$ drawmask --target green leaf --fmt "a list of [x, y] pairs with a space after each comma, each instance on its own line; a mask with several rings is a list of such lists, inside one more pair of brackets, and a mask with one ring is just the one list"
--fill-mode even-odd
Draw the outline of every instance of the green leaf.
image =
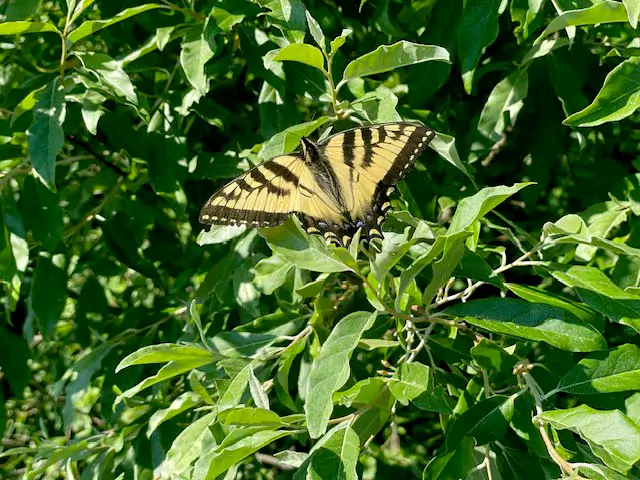
[[65, 138], [62, 126], [66, 115], [66, 108], [64, 90], [63, 86], [59, 84], [59, 80], [55, 78], [40, 94], [34, 113], [32, 122], [27, 132], [29, 157], [36, 172], [49, 189], [55, 190], [55, 173], [56, 157], [63, 147]]
[[578, 362], [560, 381], [556, 390], [579, 395], [640, 390], [640, 348], [631, 344], [625, 344], [611, 350], [592, 354]]
[[343, 46], [346, 41], [347, 37], [351, 35], [352, 31], [351, 29], [343, 29], [340, 36], [336, 37], [335, 39], [330, 42], [331, 50], [331, 55], [335, 55], [339, 49]]
[[254, 268], [255, 273], [254, 280], [256, 286], [265, 294], [270, 295], [278, 288], [285, 283], [289, 272], [295, 266], [281, 255], [273, 255], [273, 256], [260, 260]]
[[473, 77], [483, 51], [496, 40], [498, 33], [498, 11], [501, 0], [477, 0], [465, 2], [463, 15], [458, 30], [458, 54], [465, 91], [470, 95], [473, 85]]
[[73, 24], [85, 10], [93, 4], [95, 0], [79, 0], [75, 8], [71, 9], [73, 12], [70, 19], [69, 24]]
[[[424, 253], [419, 257], [407, 268], [400, 274], [400, 284], [398, 288], [398, 292], [396, 297], [395, 306], [396, 310], [401, 311], [400, 304], [402, 296], [421, 272], [425, 268], [434, 262], [435, 260], [443, 251], [447, 242], [446, 238], [443, 236], [438, 236], [433, 244], [429, 247], [428, 251]], [[466, 233], [462, 232], [457, 236], [464, 237], [468, 236]]]
[[351, 108], [367, 121], [371, 123], [380, 123], [396, 121], [401, 121], [402, 119], [396, 109], [398, 102], [397, 96], [389, 89], [383, 86], [379, 86], [374, 92], [369, 92], [353, 101], [351, 104]]
[[101, 85], [110, 93], [116, 97], [124, 98], [133, 105], [138, 105], [138, 99], [131, 81], [128, 75], [122, 68], [119, 62], [107, 55], [101, 53], [89, 52], [83, 53], [75, 52], [75, 54], [81, 62], [84, 68], [93, 74]]
[[306, 28], [306, 8], [304, 4], [301, 0], [257, 0], [257, 3], [264, 7], [268, 8], [271, 12], [267, 14], [268, 19], [279, 28], [286, 39], [289, 43], [300, 43], [304, 40]]
[[211, 339], [211, 343], [210, 347], [218, 354], [225, 357], [244, 358], [254, 356], [278, 340], [276, 335], [252, 333], [253, 332], [231, 331], [221, 332]]
[[333, 398], [333, 403], [349, 407], [354, 407], [359, 408], [364, 406], [368, 406], [376, 404], [381, 394], [388, 384], [387, 380], [380, 377], [371, 377], [366, 379], [358, 381], [355, 385], [344, 391], [334, 393]]
[[83, 120], [88, 131], [94, 135], [97, 135], [97, 125], [100, 118], [105, 112], [100, 106], [106, 101], [105, 97], [96, 92], [88, 89], [84, 94], [82, 100], [82, 111], [81, 111]]
[[310, 45], [298, 43], [295, 43], [278, 50], [271, 59], [273, 61], [293, 61], [305, 64], [318, 69], [324, 72], [324, 57], [319, 49]]
[[588, 443], [593, 453], [607, 465], [617, 471], [623, 473], [627, 473], [635, 463], [640, 460], [640, 444], [637, 440], [640, 436], [640, 427], [632, 422], [628, 417], [618, 410], [599, 411], [585, 405], [563, 410], [548, 411], [536, 416], [534, 420], [541, 421], [549, 424], [556, 429], [568, 429], [576, 433]]
[[554, 223], [548, 221], [543, 227], [543, 239], [546, 244], [577, 244], [581, 246], [590, 246], [604, 249], [615, 254], [640, 257], [640, 249], [631, 247], [623, 243], [612, 241], [592, 234], [584, 221], [580, 216], [574, 214], [570, 214], [563, 217]]
[[360, 448], [359, 437], [346, 421], [335, 426], [315, 444], [309, 452], [309, 456], [293, 476], [293, 480], [320, 479], [331, 479], [358, 480], [358, 476], [356, 470]]
[[596, 268], [575, 265], [564, 271], [551, 271], [552, 275], [559, 281], [568, 286], [574, 288], [580, 299], [595, 310], [612, 320], [631, 327], [640, 333], [640, 296], [623, 290], [613, 283], [603, 272]]
[[440, 288], [446, 285], [464, 255], [465, 249], [464, 243], [468, 236], [465, 231], [460, 233], [445, 237], [445, 244], [441, 258], [432, 263], [432, 270], [433, 274], [431, 280], [425, 289], [422, 298], [423, 305], [429, 305], [432, 301]]
[[636, 29], [638, 25], [638, 21], [640, 17], [640, 1], [636, 0], [622, 0], [622, 2], [626, 8], [629, 22], [634, 29]]
[[188, 469], [193, 461], [201, 456], [204, 448], [210, 445], [215, 445], [215, 440], [209, 427], [216, 421], [218, 412], [214, 411], [207, 414], [188, 425], [185, 429], [181, 431], [172, 444], [161, 467], [161, 474], [163, 478], [171, 479], [176, 478]]
[[228, 32], [232, 31], [233, 27], [241, 22], [245, 19], [246, 15], [242, 13], [237, 14], [231, 13], [223, 8], [218, 7], [216, 6], [211, 9], [210, 15], [220, 30], [224, 32]]
[[249, 378], [251, 370], [251, 366], [249, 363], [233, 377], [226, 390], [217, 403], [222, 409], [233, 407], [241, 403], [244, 394], [249, 384]]
[[309, 433], [312, 438], [318, 438], [324, 434], [333, 409], [332, 396], [347, 380], [349, 373], [349, 360], [363, 333], [370, 328], [377, 316], [368, 312], [354, 312], [341, 319], [335, 326], [322, 346], [319, 354], [313, 361], [309, 377], [304, 407]]
[[265, 425], [275, 427], [284, 426], [288, 424], [277, 414], [267, 409], [246, 407], [240, 407], [238, 408], [231, 408], [219, 413], [218, 417], [221, 423], [228, 425], [253, 426], [254, 425]]
[[625, 6], [620, 2], [609, 0], [604, 0], [586, 8], [566, 11], [551, 21], [540, 36], [535, 40], [534, 45], [538, 44], [546, 37], [551, 34], [570, 26], [592, 25], [615, 22], [626, 22], [628, 18]]
[[0, 35], [19, 35], [25, 33], [33, 33], [54, 32], [61, 35], [61, 33], [53, 24], [40, 22], [18, 21], [8, 21], [0, 24]]
[[167, 408], [158, 410], [150, 417], [146, 433], [148, 439], [157, 429], [161, 424], [165, 422], [187, 410], [191, 410], [196, 406], [202, 403], [202, 399], [196, 392], [185, 392], [172, 401], [171, 405]]
[[464, 174], [474, 183], [473, 179], [470, 174], [464, 163], [462, 163], [455, 144], [455, 138], [445, 134], [437, 132], [436, 135], [429, 144], [429, 147], [448, 162]]
[[24, 391], [28, 385], [32, 376], [32, 370], [28, 365], [31, 355], [29, 347], [25, 339], [21, 336], [0, 325], [0, 366], [6, 379], [6, 383], [9, 388], [6, 392], [11, 393], [18, 399], [23, 399]]
[[259, 153], [259, 157], [263, 160], [269, 159], [275, 156], [290, 153], [300, 145], [301, 137], [309, 135], [325, 124], [330, 120], [328, 116], [322, 116], [312, 121], [292, 126], [277, 134], [264, 143]]
[[283, 226], [260, 230], [260, 235], [267, 241], [274, 252], [285, 258], [297, 267], [307, 270], [326, 273], [346, 271], [350, 268], [335, 257], [331, 250], [319, 236], [311, 236], [303, 233], [297, 223], [289, 219]]
[[399, 368], [395, 371], [390, 383], [389, 388], [394, 396], [401, 404], [406, 405], [411, 401], [426, 391], [429, 386], [431, 373], [429, 367], [418, 362], [401, 364]]
[[326, 51], [326, 42], [324, 34], [319, 24], [312, 16], [307, 10], [305, 13], [308, 27], [310, 32], [316, 43], [320, 47], [322, 51]]
[[507, 375], [511, 374], [518, 360], [516, 356], [510, 354], [503, 348], [487, 339], [483, 338], [471, 349], [471, 356], [478, 364], [482, 368], [486, 370], [494, 370], [502, 374]]
[[376, 399], [376, 403], [368, 406], [359, 413], [351, 424], [351, 426], [358, 436], [360, 440], [360, 444], [363, 445], [373, 436], [382, 430], [387, 424], [394, 402], [394, 398], [389, 389], [382, 389]]
[[252, 398], [256, 406], [261, 409], [268, 411], [269, 409], [269, 401], [268, 396], [262, 384], [255, 375], [252, 368], [249, 368], [249, 373], [248, 382]]
[[208, 231], [202, 230], [198, 236], [197, 241], [199, 245], [210, 245], [224, 243], [241, 235], [247, 230], [246, 225], [227, 225], [221, 226], [215, 225]]
[[510, 422], [514, 414], [514, 407], [515, 395], [507, 397], [502, 395], [495, 395], [477, 403], [457, 418], [448, 430], [446, 440], [447, 451], [455, 449], [465, 436], [474, 438], [477, 445], [484, 445], [488, 443], [501, 440], [507, 431]]
[[474, 443], [472, 438], [464, 437], [454, 450], [449, 452], [438, 455], [431, 459], [423, 471], [422, 480], [445, 480], [467, 478], [468, 473], [476, 466], [476, 461], [473, 454]]
[[430, 383], [430, 388], [419, 396], [412, 400], [412, 404], [422, 410], [435, 412], [450, 415], [452, 414], [455, 403], [451, 397], [449, 397], [442, 386], [433, 386], [433, 382]]
[[72, 45], [78, 41], [102, 29], [118, 23], [131, 17], [150, 10], [160, 8], [167, 8], [166, 6], [152, 3], [125, 9], [109, 19], [84, 21], [79, 27], [75, 29], [68, 35], [67, 39], [70, 45]]
[[206, 63], [213, 57], [217, 49], [215, 38], [216, 28], [214, 22], [208, 17], [205, 22], [190, 29], [187, 33], [182, 43], [180, 55], [180, 63], [187, 79], [193, 88], [202, 96], [206, 95], [209, 89], [209, 82], [206, 74], [205, 67]]
[[198, 360], [213, 362], [217, 359], [211, 352], [195, 345], [163, 344], [145, 346], [123, 358], [115, 369], [116, 373], [130, 366], [159, 363], [165, 363], [171, 361], [181, 361]]
[[189, 358], [185, 360], [170, 361], [159, 370], [157, 374], [148, 377], [133, 387], [122, 393], [116, 400], [117, 405], [122, 398], [132, 398], [143, 390], [164, 381], [175, 377], [184, 373], [211, 363], [211, 358]]
[[22, 20], [27, 20], [33, 16], [39, 9], [41, 0], [9, 0], [6, 8], [5, 15], [6, 22], [12, 22]]
[[534, 303], [542, 303], [565, 309], [583, 321], [592, 324], [600, 331], [604, 331], [604, 318], [597, 312], [581, 302], [573, 301], [560, 295], [551, 293], [540, 288], [531, 287], [508, 283], [503, 285], [516, 295], [524, 300]]
[[532, 182], [521, 182], [510, 187], [502, 186], [485, 188], [472, 196], [464, 198], [459, 204], [457, 208], [446, 235], [451, 236], [466, 229], [479, 219], [483, 217], [505, 200], [522, 189], [532, 184]]
[[196, 464], [191, 478], [194, 480], [213, 480], [218, 476], [240, 461], [264, 447], [283, 437], [290, 435], [290, 431], [277, 431], [268, 430], [252, 433], [236, 441], [231, 435], [224, 440], [221, 444], [208, 452], [202, 453]]
[[498, 141], [504, 133], [505, 129], [514, 125], [517, 117], [524, 104], [528, 89], [528, 75], [526, 69], [521, 69], [514, 72], [498, 83], [491, 93], [481, 113], [478, 125], [478, 131], [486, 137], [494, 141]]
[[631, 57], [613, 69], [607, 76], [601, 89], [592, 103], [584, 109], [569, 116], [563, 123], [571, 126], [588, 127], [597, 126], [608, 122], [617, 121], [627, 117], [640, 107], [640, 57]]
[[82, 357], [72, 365], [72, 367], [64, 374], [69, 380], [64, 389], [65, 397], [65, 405], [62, 412], [62, 416], [65, 427], [71, 427], [74, 422], [78, 421], [82, 411], [86, 397], [90, 395], [92, 388], [92, 377], [103, 368], [103, 361], [112, 350], [113, 345], [109, 343], [102, 343], [93, 348], [87, 349]]
[[533, 31], [539, 27], [542, 21], [542, 17], [541, 12], [543, 11], [545, 3], [544, 0], [535, 0], [531, 2], [527, 0], [515, 0], [511, 2], [510, 9], [512, 20], [519, 23], [520, 25], [514, 29], [514, 33], [518, 39], [518, 44], [529, 37]]
[[30, 296], [32, 308], [43, 336], [50, 338], [54, 331], [64, 309], [67, 297], [67, 275], [60, 261], [61, 255], [55, 258], [40, 256], [34, 272]]
[[508, 298], [480, 299], [446, 308], [445, 313], [463, 318], [468, 323], [493, 332], [536, 341], [542, 341], [561, 349], [576, 352], [586, 352], [606, 349], [606, 342], [599, 332], [592, 326], [583, 322], [566, 310], [542, 304], [532, 304], [520, 300]]
[[42, 248], [46, 251], [54, 251], [60, 243], [63, 232], [63, 213], [60, 207], [59, 194], [50, 190], [41, 182], [40, 178], [29, 175], [24, 180], [21, 203], [21, 207], [25, 223], [27, 228], [32, 231], [35, 240], [40, 243]]
[[405, 66], [412, 65], [428, 61], [443, 61], [449, 63], [450, 59], [448, 51], [442, 47], [429, 45], [422, 45], [402, 40], [392, 45], [384, 45], [379, 47], [375, 50], [360, 57], [350, 62], [345, 69], [342, 79], [337, 87], [338, 90], [343, 84], [352, 79], [387, 72]]

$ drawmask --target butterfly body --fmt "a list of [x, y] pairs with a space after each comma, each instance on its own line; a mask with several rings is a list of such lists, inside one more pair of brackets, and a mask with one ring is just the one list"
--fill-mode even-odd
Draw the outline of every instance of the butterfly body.
[[358, 229], [362, 229], [364, 239], [381, 238], [380, 227], [390, 206], [389, 195], [397, 181], [402, 178], [435, 135], [434, 131], [422, 125], [414, 123], [399, 122], [355, 128], [333, 135], [318, 143], [303, 137], [301, 141], [302, 149], [297, 153], [275, 157], [255, 167], [219, 189], [205, 204], [200, 213], [200, 222], [204, 224], [243, 224], [256, 227], [267, 227], [281, 224], [292, 214], [296, 214], [309, 233], [322, 235], [326, 240], [344, 244]]

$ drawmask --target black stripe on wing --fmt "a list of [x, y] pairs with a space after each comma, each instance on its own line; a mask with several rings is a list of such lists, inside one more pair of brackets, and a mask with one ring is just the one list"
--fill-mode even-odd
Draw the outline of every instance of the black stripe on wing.
[[[399, 138], [409, 125], [416, 128], [410, 135], [406, 143], [394, 161], [391, 167], [379, 184], [389, 187], [405, 176], [408, 171], [414, 165], [416, 160], [435, 136], [435, 132], [431, 129], [422, 125], [406, 123], [402, 125], [402, 128], [396, 132], [385, 132], [384, 126], [379, 128], [381, 138], [388, 133], [397, 138]], [[383, 141], [377, 144], [383, 146]]]

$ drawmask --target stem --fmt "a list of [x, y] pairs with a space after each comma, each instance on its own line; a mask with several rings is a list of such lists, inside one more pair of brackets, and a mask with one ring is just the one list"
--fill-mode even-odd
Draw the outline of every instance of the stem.
[[337, 92], [333, 78], [332, 65], [332, 54], [326, 54], [327, 65], [327, 69], [325, 73], [328, 80], [331, 92], [332, 105], [335, 117], [340, 117], [338, 110]]
[[60, 62], [60, 78], [61, 82], [64, 78], [66, 60], [67, 54], [67, 46], [66, 44], [70, 26], [71, 26], [71, 20], [72, 12], [69, 7], [65, 21], [65, 25], [62, 33], [61, 34], [62, 48]]
[[493, 477], [491, 469], [490, 456], [490, 449], [487, 445], [485, 448], [485, 458], [484, 462], [487, 473], [487, 479], [489, 480], [493, 480]]

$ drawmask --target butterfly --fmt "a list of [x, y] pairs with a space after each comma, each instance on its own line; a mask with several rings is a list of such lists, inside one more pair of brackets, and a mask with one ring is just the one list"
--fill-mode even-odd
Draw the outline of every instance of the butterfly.
[[382, 237], [380, 228], [390, 207], [389, 196], [393, 191], [395, 183], [404, 176], [435, 135], [433, 130], [418, 123], [394, 122], [355, 128], [338, 133], [316, 143], [305, 137], [301, 138], [301, 150], [295, 153], [276, 156], [242, 174], [216, 191], [202, 207], [199, 217], [200, 224], [213, 224], [245, 225], [253, 227], [268, 227], [280, 225], [292, 214], [296, 215], [308, 233], [322, 235], [326, 241], [345, 245], [359, 228], [364, 241]]

